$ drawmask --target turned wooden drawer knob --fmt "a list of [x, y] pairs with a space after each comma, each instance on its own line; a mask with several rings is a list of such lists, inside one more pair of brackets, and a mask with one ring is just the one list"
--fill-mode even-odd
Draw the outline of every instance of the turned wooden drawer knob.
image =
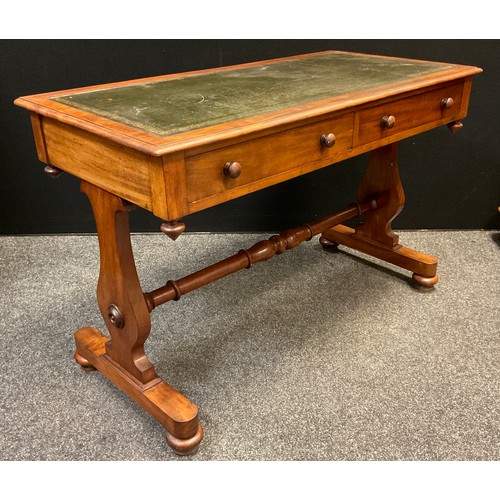
[[440, 105], [443, 110], [449, 109], [453, 106], [454, 102], [453, 98], [449, 97], [450, 98], [443, 98], [441, 101]]
[[336, 136], [332, 133], [328, 133], [330, 134], [322, 134], [320, 138], [320, 141], [321, 145], [327, 148], [330, 148], [334, 146], [336, 141]]
[[242, 167], [240, 163], [238, 162], [227, 162], [224, 166], [223, 171], [224, 175], [230, 178], [235, 179], [240, 176]]
[[392, 115], [386, 115], [382, 117], [381, 122], [381, 127], [384, 129], [390, 129], [394, 127], [396, 121], [394, 116]]

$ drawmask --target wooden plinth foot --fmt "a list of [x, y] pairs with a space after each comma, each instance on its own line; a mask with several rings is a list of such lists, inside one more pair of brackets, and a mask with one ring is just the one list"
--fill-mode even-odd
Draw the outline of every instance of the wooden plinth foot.
[[334, 253], [338, 252], [338, 243], [331, 241], [327, 239], [323, 236], [321, 236], [319, 240], [319, 242], [325, 251], [332, 253]]
[[438, 276], [436, 275], [432, 277], [427, 277], [421, 276], [413, 272], [411, 284], [417, 290], [421, 292], [430, 292], [434, 290], [434, 286], [439, 280]]
[[390, 247], [369, 239], [357, 234], [355, 229], [342, 225], [338, 225], [323, 232], [322, 238], [328, 241], [349, 247], [377, 258], [408, 270], [414, 273], [419, 278], [413, 279], [416, 283], [428, 288], [433, 286], [437, 281], [437, 259], [433, 257], [403, 246], [397, 245]]
[[82, 359], [97, 369], [119, 388], [151, 414], [167, 430], [167, 442], [172, 448], [175, 453], [184, 455], [194, 453], [203, 436], [203, 431], [198, 419], [198, 410], [196, 406], [159, 377], [143, 384], [111, 359], [106, 353], [106, 344], [110, 339], [94, 328], [82, 328], [75, 333], [77, 351], [76, 360]]
[[327, 249], [340, 244], [412, 272], [414, 282], [423, 289], [430, 290], [437, 281], [437, 259], [433, 257], [403, 246], [399, 244], [399, 236], [392, 230], [392, 221], [396, 218], [403, 208], [405, 199], [403, 187], [400, 179], [397, 158], [397, 142], [371, 151], [368, 167], [358, 189], [358, 202], [362, 203], [370, 199], [376, 201], [374, 209], [367, 211], [363, 214], [364, 220], [354, 229], [341, 224], [330, 227], [322, 232], [320, 242]]
[[82, 356], [76, 351], [75, 350], [74, 357], [75, 361], [77, 362], [84, 371], [95, 371], [96, 369], [87, 359]]

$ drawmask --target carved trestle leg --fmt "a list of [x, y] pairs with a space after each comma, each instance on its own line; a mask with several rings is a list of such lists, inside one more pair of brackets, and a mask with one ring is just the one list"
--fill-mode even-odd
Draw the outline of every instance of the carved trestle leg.
[[196, 406], [158, 377], [144, 350], [144, 344], [149, 335], [151, 327], [150, 314], [138, 278], [131, 246], [128, 213], [133, 206], [112, 194], [83, 181], [81, 190], [88, 196], [92, 206], [98, 232], [100, 255], [100, 272], [97, 290], [97, 302], [110, 334], [111, 340], [95, 328], [82, 328], [75, 333], [76, 347], [75, 359], [85, 370], [96, 368], [145, 409], [165, 427], [167, 442], [177, 454], [193, 453], [204, 435], [198, 420], [198, 410]]
[[365, 213], [364, 222], [354, 229], [343, 225], [338, 225], [324, 231], [319, 241], [326, 250], [334, 251], [339, 244], [352, 248], [408, 270], [412, 272], [412, 282], [417, 289], [424, 291], [432, 290], [434, 285], [438, 282], [437, 269], [437, 259], [430, 256], [405, 247], [399, 244], [399, 238], [392, 230], [391, 223], [404, 207], [405, 197], [398, 170], [397, 153], [397, 142], [375, 150], [371, 152], [368, 166], [358, 191], [358, 203], [374, 197], [377, 202], [377, 209]]

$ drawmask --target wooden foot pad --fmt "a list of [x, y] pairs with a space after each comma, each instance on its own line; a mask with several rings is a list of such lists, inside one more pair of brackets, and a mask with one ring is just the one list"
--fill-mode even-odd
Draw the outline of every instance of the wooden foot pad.
[[167, 430], [167, 442], [177, 454], [184, 455], [194, 453], [203, 436], [203, 431], [198, 419], [198, 410], [196, 406], [164, 381], [158, 377], [145, 384], [143, 384], [126, 372], [107, 355], [105, 345], [110, 339], [94, 328], [82, 328], [75, 333], [76, 349], [75, 359], [81, 364], [79, 360], [83, 359], [87, 363], [96, 368], [124, 392], [153, 416]]
[[325, 251], [329, 252], [334, 253], [338, 252], [338, 243], [331, 241], [327, 239], [323, 236], [321, 236], [319, 240], [319, 242]]
[[77, 362], [84, 371], [95, 371], [96, 369], [87, 359], [82, 356], [76, 351], [75, 350], [74, 357], [75, 361]]
[[434, 286], [439, 280], [438, 276], [436, 275], [432, 277], [424, 277], [417, 274], [413, 272], [412, 279], [412, 284], [415, 289], [422, 292], [429, 292], [434, 290]]
[[202, 425], [198, 425], [198, 430], [196, 434], [191, 438], [187, 439], [181, 439], [177, 438], [171, 434], [167, 430], [166, 435], [166, 440], [168, 444], [176, 454], [183, 456], [192, 455], [197, 451], [198, 445], [203, 437], [203, 430], [201, 426]]

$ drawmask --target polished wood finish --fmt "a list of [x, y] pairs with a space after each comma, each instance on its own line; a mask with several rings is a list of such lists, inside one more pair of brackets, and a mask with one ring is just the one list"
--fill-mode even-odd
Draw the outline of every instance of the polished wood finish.
[[88, 132], [48, 118], [41, 118], [48, 159], [50, 164], [81, 179], [89, 182], [137, 205], [148, 210], [153, 210], [149, 169], [162, 168], [160, 159], [148, 156], [143, 153], [117, 145], [109, 140], [98, 137]]
[[85, 358], [76, 351], [75, 350], [74, 357], [75, 361], [79, 364], [84, 371], [96, 371], [96, 368]]
[[413, 273], [412, 276], [412, 281], [416, 289], [420, 291], [431, 291], [434, 289], [434, 285], [438, 283], [438, 277], [439, 276], [435, 275], [431, 277], [426, 277]]
[[440, 105], [443, 110], [446, 110], [451, 109], [454, 104], [454, 99], [451, 97], [447, 97], [449, 98], [443, 98], [441, 101]]
[[397, 142], [378, 149], [371, 153], [369, 164], [358, 190], [358, 201], [362, 202], [376, 195], [379, 209], [366, 215], [364, 223], [357, 230], [357, 234], [367, 239], [384, 245], [395, 246], [398, 242], [398, 238], [392, 230], [391, 223], [401, 211], [404, 205], [405, 197], [399, 174], [397, 152]]
[[238, 162], [227, 162], [224, 166], [223, 171], [224, 175], [232, 179], [235, 179], [240, 176], [242, 167], [240, 163]]
[[50, 177], [55, 179], [60, 177], [61, 176], [63, 172], [58, 168], [51, 165], [46, 165], [44, 169], [44, 172]]
[[108, 309], [108, 318], [109, 320], [116, 328], [121, 329], [124, 327], [124, 319], [122, 314], [120, 310], [115, 304], [111, 304]]
[[343, 245], [354, 249], [413, 272], [423, 277], [434, 278], [436, 275], [438, 262], [436, 258], [406, 247], [400, 245], [392, 246], [385, 246], [361, 237], [356, 236], [356, 230], [347, 226], [342, 225], [338, 225], [323, 232], [322, 237], [327, 242], [327, 246], [331, 246]]
[[337, 253], [339, 250], [338, 245], [339, 247], [339, 244], [333, 241], [327, 239], [323, 236], [319, 237], [319, 242], [325, 251], [327, 251], [331, 253]]
[[[157, 156], [198, 147], [206, 147], [215, 142], [239, 140], [243, 137], [253, 138], [264, 135], [273, 130], [278, 131], [281, 126], [289, 127], [306, 120], [316, 121], [326, 114], [341, 112], [346, 109], [365, 105], [370, 102], [396, 97], [408, 92], [420, 91], [430, 86], [467, 78], [482, 71], [480, 68], [460, 65], [449, 65], [448, 69], [355, 92], [320, 101], [315, 101], [290, 109], [282, 110], [215, 126], [165, 137], [155, 135], [82, 110], [76, 110], [50, 99], [54, 97], [87, 91], [112, 88], [140, 83], [145, 84], [169, 78], [174, 78], [221, 72], [231, 69], [241, 69], [310, 57], [311, 53], [296, 56], [244, 64], [230, 67], [214, 68], [178, 74], [156, 76], [134, 80], [59, 91], [23, 97], [16, 99], [16, 104], [43, 116], [53, 117], [59, 121], [72, 125], [102, 137], [108, 138], [117, 143], [151, 155]], [[400, 60], [405, 64], [413, 60], [392, 57], [378, 56], [382, 59]], [[326, 53], [344, 54], [340, 51], [327, 51]]]
[[160, 226], [160, 230], [170, 238], [174, 241], [184, 232], [186, 227], [184, 222], [180, 221], [165, 221]]
[[381, 127], [384, 129], [392, 129], [394, 126], [396, 122], [395, 117], [392, 115], [384, 115], [381, 120]]
[[144, 295], [150, 311], [160, 305], [172, 300], [178, 300], [184, 295], [201, 287], [241, 270], [249, 268], [257, 263], [262, 262], [293, 248], [306, 241], [310, 240], [324, 230], [352, 218], [363, 214], [378, 207], [376, 199], [369, 199], [360, 204], [355, 204], [342, 211], [294, 229], [290, 229], [259, 242], [247, 250], [241, 250], [235, 255], [178, 280], [169, 280], [165, 286]]
[[[47, 166], [45, 170], [52, 177], [66, 171], [82, 180], [81, 186], [91, 203], [99, 238], [100, 270], [97, 288], [97, 302], [110, 337], [93, 328], [82, 328], [75, 333], [76, 347], [75, 360], [85, 370], [97, 369], [146, 410], [165, 428], [167, 444], [179, 455], [195, 451], [203, 436], [196, 406], [160, 378], [146, 355], [144, 346], [151, 329], [151, 311], [158, 306], [223, 277], [280, 254], [321, 233], [320, 242], [328, 251], [336, 251], [339, 245], [350, 247], [410, 271], [414, 287], [431, 291], [437, 280], [437, 259], [400, 245], [391, 225], [404, 206], [404, 193], [398, 171], [397, 142], [442, 125], [456, 133], [467, 114], [473, 75], [480, 72], [480, 68], [369, 55], [374, 64], [407, 71], [408, 67], [426, 67], [425, 71], [402, 78], [380, 70], [362, 89], [348, 71], [348, 85], [335, 93], [335, 77], [327, 80], [326, 97], [306, 99], [296, 104], [223, 121], [217, 124], [189, 128], [170, 134], [154, 133], [138, 126], [69, 105], [72, 97], [84, 92], [120, 89], [139, 84], [149, 88], [149, 84], [200, 75], [221, 75], [230, 70], [244, 71], [249, 68], [263, 70], [276, 63], [302, 66], [312, 54], [226, 67], [21, 97], [14, 103], [29, 110], [38, 158]], [[130, 239], [129, 212], [136, 206], [146, 209], [162, 220], [161, 230], [174, 241], [184, 230], [182, 217], [364, 153], [370, 153], [368, 167], [359, 188], [356, 203], [342, 211], [276, 235], [213, 265], [146, 293], [141, 288], [134, 261]], [[328, 59], [340, 57], [354, 65], [353, 70], [364, 69], [365, 55], [328, 51]], [[341, 223], [358, 215], [364, 221], [353, 229]], [[239, 86], [235, 95], [245, 100]], [[196, 105], [206, 100], [196, 95]], [[66, 103], [53, 100], [65, 96]], [[144, 109], [134, 106], [138, 114]]]
[[94, 366], [157, 418], [165, 427], [171, 437], [166, 440], [175, 442], [175, 451], [186, 453], [192, 452], [201, 439], [202, 433], [198, 420], [197, 408], [158, 377], [144, 350], [144, 344], [150, 333], [151, 325], [149, 311], [138, 279], [131, 247], [128, 214], [133, 206], [117, 197], [87, 182], [82, 182], [82, 190], [88, 197], [91, 203], [98, 231], [101, 264], [97, 292], [97, 301], [111, 338], [106, 337], [94, 329], [84, 328], [75, 334], [77, 348], [75, 358], [82, 367]]
[[[178, 220], [187, 215], [324, 167], [441, 125], [460, 120], [466, 116], [472, 75], [480, 69], [456, 65], [447, 70], [333, 98], [325, 101], [309, 103], [293, 108], [165, 137], [161, 137], [52, 101], [53, 97], [71, 92], [56, 92], [20, 98], [15, 103], [31, 110], [33, 127], [39, 159], [90, 182], [152, 212], [163, 220]], [[241, 174], [234, 179], [223, 174], [227, 162], [241, 164]], [[390, 128], [381, 128], [381, 118], [392, 115], [397, 123]], [[332, 147], [324, 147], [321, 138], [324, 134], [336, 136]], [[451, 98], [456, 104], [449, 109], [442, 109], [441, 100]], [[87, 90], [109, 88], [132, 83], [131, 82], [93, 87]], [[157, 81], [156, 77], [143, 82]]]
[[30, 112], [30, 117], [33, 133], [37, 153], [38, 159], [43, 163], [49, 163], [46, 148], [43, 130], [41, 122], [42, 122], [42, 115], [34, 112]]
[[453, 121], [447, 125], [451, 133], [454, 134], [463, 128], [463, 123], [460, 121]]
[[[302, 127], [298, 127], [265, 137], [186, 157], [186, 171], [188, 190], [188, 200], [191, 212], [229, 200], [296, 176], [307, 171], [311, 171], [348, 157], [352, 146], [353, 114], [349, 114]], [[222, 169], [228, 161], [236, 161], [241, 164], [241, 175], [232, 179], [222, 175]], [[319, 139], [326, 129], [334, 131], [337, 143], [331, 148], [322, 147]]]
[[186, 398], [161, 379], [157, 377], [148, 384], [143, 384], [134, 378], [110, 357], [107, 353], [107, 346], [110, 340], [95, 328], [82, 328], [75, 333], [78, 357], [85, 359], [155, 418], [165, 429], [167, 442], [177, 454], [184, 455], [194, 453], [203, 436], [203, 431], [198, 419], [198, 409]]
[[[88, 197], [91, 203], [98, 232], [100, 255], [100, 271], [97, 289], [97, 300], [102, 315], [112, 339], [107, 346], [107, 355], [144, 385], [157, 377], [153, 367], [144, 353], [144, 343], [150, 332], [151, 327], [149, 313], [143, 297], [136, 270], [130, 241], [129, 218], [128, 213], [134, 206], [111, 194], [87, 182], [82, 182], [81, 189]], [[123, 317], [123, 325], [115, 326], [110, 306]]]
[[394, 233], [391, 224], [403, 208], [405, 200], [404, 193], [399, 174], [397, 156], [397, 142], [371, 152], [369, 164], [358, 190], [358, 201], [362, 202], [374, 197], [377, 201], [377, 209], [366, 213], [363, 222], [354, 229], [342, 225], [338, 225], [323, 232], [321, 242], [324, 248], [329, 250], [339, 244], [352, 248], [411, 271], [421, 278], [418, 282], [422, 287], [431, 287], [438, 281], [437, 274], [437, 259], [400, 245], [398, 235]]
[[[445, 124], [457, 119], [460, 114], [460, 105], [464, 88], [464, 82], [454, 82], [444, 86], [437, 86], [424, 93], [411, 94], [405, 97], [387, 101], [375, 106], [360, 111], [358, 135], [354, 142], [354, 146], [371, 143], [385, 139], [394, 139], [399, 140], [405, 137], [407, 132], [411, 132], [411, 136], [426, 128], [434, 122]], [[441, 102], [444, 97], [452, 97], [458, 105], [449, 109], [441, 108]], [[383, 125], [383, 118], [386, 116], [391, 126]], [[388, 142], [396, 142], [392, 140]]]
[[331, 148], [335, 145], [336, 141], [336, 137], [333, 133], [329, 133], [327, 134], [322, 134], [320, 138], [320, 144], [325, 147], [327, 148]]

